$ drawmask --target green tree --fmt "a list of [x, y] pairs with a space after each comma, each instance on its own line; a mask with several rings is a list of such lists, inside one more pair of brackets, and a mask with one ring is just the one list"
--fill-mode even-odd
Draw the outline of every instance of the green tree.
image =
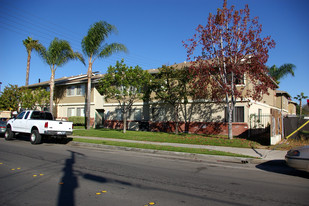
[[154, 98], [168, 104], [172, 106], [173, 110], [175, 125], [175, 134], [178, 134], [179, 130], [179, 110], [181, 105], [184, 104], [185, 106], [185, 112], [186, 110], [186, 105], [188, 101], [188, 97], [189, 93], [188, 88], [189, 84], [188, 83], [190, 79], [188, 76], [188, 72], [187, 68], [177, 69], [173, 67], [164, 65], [159, 69], [159, 73], [155, 75], [155, 77], [152, 83], [152, 89], [156, 94]]
[[0, 97], [0, 110], [19, 111], [17, 110], [21, 108], [26, 109], [38, 109], [39, 106], [42, 110], [42, 108], [48, 105], [49, 97], [49, 92], [42, 88], [38, 88], [34, 90], [24, 87], [19, 87], [16, 85], [8, 85], [10, 86], [6, 86], [3, 92]]
[[37, 109], [35, 108], [40, 107], [42, 109], [48, 105], [49, 103], [50, 92], [49, 92], [42, 88], [37, 88], [39, 89], [34, 90], [34, 96], [36, 104], [36, 107], [33, 109]]
[[0, 97], [0, 109], [3, 110], [16, 111], [18, 110], [21, 98], [22, 95], [21, 90], [17, 85], [13, 85], [9, 84], [11, 85], [5, 87]]
[[36, 101], [32, 90], [27, 88], [21, 88], [21, 92], [22, 94], [20, 100], [20, 107], [24, 109], [33, 109], [34, 104], [35, 106]]
[[81, 44], [84, 53], [88, 58], [88, 70], [87, 74], [88, 78], [87, 90], [86, 113], [86, 128], [89, 129], [90, 127], [90, 106], [91, 90], [91, 86], [92, 68], [94, 61], [99, 58], [106, 58], [116, 52], [123, 51], [127, 52], [127, 48], [123, 44], [115, 43], [107, 44], [103, 44], [109, 35], [116, 32], [116, 27], [104, 21], [99, 21], [91, 26], [87, 34], [83, 39]]
[[290, 75], [294, 76], [294, 71], [296, 67], [294, 64], [284, 64], [279, 67], [279, 68], [275, 65], [271, 66], [273, 67], [267, 68], [269, 69], [269, 73], [271, 77], [275, 80], [278, 85], [280, 82], [279, 80], [283, 78], [289, 74], [292, 74]]
[[144, 99], [145, 95], [147, 94], [146, 90], [151, 78], [150, 74], [146, 71], [142, 70], [139, 66], [134, 67], [129, 67], [125, 64], [123, 59], [121, 62], [117, 61], [115, 66], [109, 66], [107, 73], [100, 81], [98, 85], [98, 91], [105, 96], [106, 102], [110, 99], [119, 101], [118, 102], [122, 112], [124, 125], [123, 129], [123, 133], [126, 133], [127, 115], [132, 108], [133, 103], [138, 100]]
[[26, 48], [27, 54], [28, 55], [27, 60], [26, 78], [26, 82], [25, 85], [28, 86], [29, 82], [30, 65], [31, 55], [32, 50], [34, 50], [40, 53], [40, 52], [43, 48], [43, 45], [39, 43], [39, 40], [34, 40], [30, 37], [26, 38], [28, 39], [23, 40], [23, 43]]
[[299, 100], [300, 115], [301, 117], [302, 113], [302, 100], [308, 98], [308, 96], [305, 96], [303, 92], [301, 92], [301, 94], [296, 96], [295, 98], [294, 96], [294, 99]]
[[50, 93], [45, 90], [46, 89], [40, 88], [36, 88], [35, 90], [24, 87], [22, 87], [21, 90], [22, 96], [21, 94], [20, 102], [20, 106], [24, 109], [30, 109], [37, 110], [39, 107], [41, 110], [48, 105]]
[[53, 113], [53, 107], [54, 87], [55, 73], [58, 67], [60, 67], [64, 65], [70, 60], [79, 60], [84, 64], [85, 64], [83, 56], [79, 53], [73, 51], [69, 43], [69, 42], [55, 38], [50, 44], [48, 50], [45, 48], [41, 51], [43, 59], [50, 67], [51, 72], [50, 85], [50, 112]]

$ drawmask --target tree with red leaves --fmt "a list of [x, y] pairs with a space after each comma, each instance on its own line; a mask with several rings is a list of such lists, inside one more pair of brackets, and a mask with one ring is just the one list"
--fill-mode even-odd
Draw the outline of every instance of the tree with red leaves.
[[[250, 12], [247, 4], [244, 9], [239, 10], [235, 10], [233, 5], [227, 9], [227, 0], [224, 0], [222, 9], [218, 8], [216, 16], [210, 13], [208, 19], [206, 26], [199, 25], [196, 30], [196, 34], [190, 39], [183, 43], [187, 51], [188, 60], [192, 62], [190, 70], [191, 74], [195, 77], [192, 83], [196, 93], [196, 98], [207, 98], [221, 102], [225, 100], [228, 114], [228, 136], [232, 140], [232, 116], [236, 101], [250, 98], [254, 100], [260, 100], [263, 94], [267, 93], [269, 88], [274, 88], [273, 81], [269, 78], [266, 63], [268, 59], [268, 50], [275, 47], [275, 43], [270, 36], [261, 38], [262, 26], [258, 22], [258, 17], [250, 18]], [[241, 82], [241, 86], [235, 86]]]

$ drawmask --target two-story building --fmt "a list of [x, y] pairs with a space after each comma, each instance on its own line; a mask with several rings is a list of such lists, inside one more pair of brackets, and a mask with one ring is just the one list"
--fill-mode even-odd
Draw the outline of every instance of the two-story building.
[[[296, 111], [295, 104], [289, 100], [290, 96], [287, 92], [269, 89], [269, 94], [264, 94], [261, 101], [255, 101], [249, 98], [236, 101], [235, 109], [233, 115], [233, 135], [248, 135], [248, 130], [270, 127], [275, 112], [278, 117]], [[191, 100], [181, 106], [179, 117], [181, 132], [199, 133], [220, 134], [227, 134], [228, 130], [226, 121], [227, 115], [224, 102], [220, 103], [207, 100]], [[85, 116], [86, 100], [87, 75], [79, 75], [77, 76], [59, 78], [55, 80], [54, 115], [57, 119], [66, 119], [72, 116]], [[173, 113], [171, 106], [157, 101], [143, 101], [141, 100], [134, 103], [132, 109], [128, 115], [128, 129], [156, 131], [173, 132], [175, 128], [174, 126]], [[96, 87], [98, 82], [103, 76], [103, 74], [93, 73], [92, 80], [90, 113], [91, 127], [99, 127], [122, 128], [122, 114], [118, 101], [112, 101], [106, 102], [104, 98], [98, 91]], [[27, 86], [30, 88], [42, 87], [49, 88], [49, 81], [34, 84]], [[249, 81], [244, 74], [244, 79], [238, 82], [238, 86], [242, 87], [248, 86]], [[147, 71], [153, 75], [158, 72], [158, 69], [151, 69]], [[180, 68], [186, 66], [186, 62], [172, 66]], [[282, 128], [276, 132], [282, 134]], [[280, 123], [277, 123], [276, 128], [280, 128]]]
[[[86, 73], [85, 75], [81, 75], [68, 77], [63, 77], [55, 80], [54, 106], [54, 115], [56, 119], [67, 119], [72, 116], [78, 116], [85, 117], [86, 101], [87, 77]], [[104, 102], [104, 98], [98, 92], [95, 87], [96, 83], [104, 76], [101, 74], [94, 73], [92, 76], [91, 101], [90, 114], [91, 118], [91, 125], [95, 127], [95, 120], [96, 114], [102, 113], [103, 106]], [[37, 83], [28, 86], [28, 88], [35, 88], [39, 87], [44, 88], [49, 91], [49, 80], [44, 82]]]

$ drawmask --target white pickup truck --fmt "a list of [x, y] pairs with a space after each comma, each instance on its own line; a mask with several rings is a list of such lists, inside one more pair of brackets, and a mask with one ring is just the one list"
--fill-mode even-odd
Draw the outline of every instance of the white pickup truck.
[[65, 121], [57, 121], [53, 120], [52, 114], [48, 112], [40, 111], [27, 110], [22, 112], [15, 118], [11, 119], [7, 122], [7, 126], [5, 134], [5, 139], [10, 140], [14, 137], [15, 133], [19, 133], [30, 134], [30, 140], [31, 144], [38, 144], [42, 142], [42, 137], [47, 136], [55, 137], [60, 138], [65, 138], [72, 133], [73, 129], [73, 123]]

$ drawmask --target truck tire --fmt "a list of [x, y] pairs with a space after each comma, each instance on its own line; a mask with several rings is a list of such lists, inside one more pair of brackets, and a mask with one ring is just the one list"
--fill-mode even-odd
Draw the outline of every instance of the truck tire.
[[41, 133], [40, 135], [38, 131], [39, 130], [32, 130], [31, 134], [30, 139], [31, 144], [40, 144], [42, 139]]
[[4, 137], [5, 137], [5, 140], [12, 140], [13, 139], [15, 135], [14, 136], [14, 132], [12, 132], [10, 127], [9, 126], [6, 130]]

